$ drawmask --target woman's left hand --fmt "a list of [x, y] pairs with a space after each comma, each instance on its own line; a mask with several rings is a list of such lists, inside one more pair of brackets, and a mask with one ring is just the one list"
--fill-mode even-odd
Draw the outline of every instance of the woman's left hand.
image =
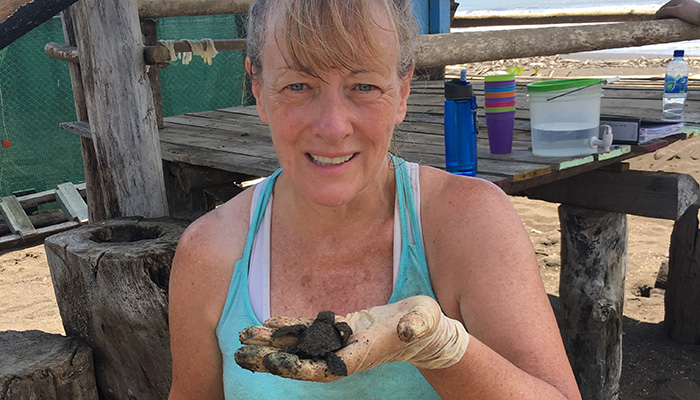
[[[419, 368], [432, 369], [446, 368], [458, 362], [466, 350], [469, 336], [461, 322], [446, 317], [435, 300], [426, 296], [416, 296], [394, 303], [349, 314], [345, 317], [336, 317], [336, 322], [346, 322], [353, 331], [345, 346], [334, 352], [346, 365], [348, 374], [368, 369], [387, 362], [406, 361]], [[273, 317], [260, 326], [246, 328], [239, 336], [243, 345], [235, 354], [236, 362], [241, 366], [255, 372], [268, 372], [291, 379], [325, 382], [336, 380], [342, 377], [332, 373], [324, 360], [302, 359], [281, 349], [296, 346], [296, 337], [292, 335], [278, 336], [273, 333], [284, 326], [312, 324], [310, 319]]]

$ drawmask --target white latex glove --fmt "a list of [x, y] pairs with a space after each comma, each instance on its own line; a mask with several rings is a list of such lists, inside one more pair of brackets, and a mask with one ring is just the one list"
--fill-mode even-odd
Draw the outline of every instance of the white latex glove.
[[[459, 321], [446, 317], [435, 300], [426, 296], [416, 296], [395, 303], [349, 314], [345, 317], [336, 317], [336, 322], [346, 321], [353, 331], [346, 345], [335, 352], [346, 364], [348, 374], [369, 369], [383, 363], [405, 361], [424, 369], [437, 369], [449, 367], [460, 360], [467, 348], [469, 336], [464, 327]], [[274, 331], [285, 326], [299, 324], [310, 325], [312, 319], [273, 317], [260, 326], [246, 328], [239, 336], [243, 345], [235, 354], [236, 362], [242, 367], [257, 372], [270, 372], [283, 377], [301, 380], [325, 382], [336, 380], [342, 377], [332, 374], [324, 360], [301, 359], [295, 355], [280, 351], [282, 347], [296, 345], [296, 338], [289, 336], [272, 338]]]

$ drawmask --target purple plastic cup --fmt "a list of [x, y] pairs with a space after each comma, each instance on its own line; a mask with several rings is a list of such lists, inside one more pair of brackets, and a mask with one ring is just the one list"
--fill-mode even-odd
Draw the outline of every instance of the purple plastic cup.
[[484, 82], [484, 86], [487, 87], [497, 87], [510, 86], [514, 86], [516, 81], [512, 80], [506, 80], [504, 81], [494, 81], [490, 82], [488, 81]]
[[512, 150], [513, 135], [514, 127], [515, 111], [506, 112], [486, 113], [486, 119], [488, 136], [490, 151], [493, 154], [509, 154]]

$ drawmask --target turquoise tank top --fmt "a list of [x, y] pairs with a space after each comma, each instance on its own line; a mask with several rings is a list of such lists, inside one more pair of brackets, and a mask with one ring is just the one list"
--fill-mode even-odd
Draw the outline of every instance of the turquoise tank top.
[[[414, 366], [405, 362], [386, 363], [366, 371], [358, 372], [330, 383], [308, 382], [292, 380], [265, 373], [255, 373], [237, 366], [234, 357], [235, 351], [240, 347], [239, 332], [248, 326], [262, 325], [255, 315], [250, 304], [247, 281], [249, 261], [253, 242], [275, 182], [282, 170], [278, 170], [261, 184], [265, 185], [251, 221], [243, 256], [236, 264], [226, 301], [216, 332], [223, 359], [223, 380], [226, 399], [312, 399], [316, 398], [337, 399], [440, 399], [437, 394]], [[431, 285], [407, 170], [403, 160], [391, 156], [394, 164], [400, 220], [402, 242], [401, 257], [398, 276], [389, 304], [416, 295], [426, 295], [435, 298]], [[412, 226], [413, 244], [409, 239], [408, 223]]]

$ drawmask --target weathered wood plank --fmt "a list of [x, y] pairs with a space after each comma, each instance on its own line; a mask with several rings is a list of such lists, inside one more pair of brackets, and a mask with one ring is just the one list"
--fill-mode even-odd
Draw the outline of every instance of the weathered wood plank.
[[266, 159], [239, 154], [235, 154], [218, 151], [208, 151], [204, 152], [199, 148], [165, 142], [161, 144], [162, 158], [168, 161], [189, 163], [195, 165], [205, 166], [254, 176], [263, 177], [272, 174], [275, 170], [279, 168], [279, 164], [275, 158]]
[[23, 208], [15, 196], [7, 196], [0, 199], [0, 212], [4, 218], [5, 222], [12, 232], [19, 234], [21, 238], [26, 238], [37, 235], [37, 231], [29, 219]]
[[700, 186], [690, 175], [660, 172], [638, 171], [617, 172], [596, 170], [527, 190], [523, 194], [530, 198], [558, 203], [574, 205], [580, 207], [663, 219], [678, 220], [689, 207], [700, 202]]
[[51, 235], [77, 227], [81, 225], [79, 222], [73, 221], [68, 221], [63, 223], [37, 228], [37, 234], [28, 238], [23, 238], [18, 234], [13, 234], [0, 237], [0, 250], [14, 249], [20, 246], [29, 246], [41, 243], [46, 238]]
[[64, 183], [57, 186], [56, 199], [58, 204], [68, 219], [83, 223], [88, 223], [88, 210], [87, 205], [72, 183]]
[[[56, 190], [52, 189], [50, 190], [44, 191], [36, 193], [33, 193], [17, 197], [17, 201], [18, 200], [24, 209], [56, 201]], [[82, 195], [80, 196], [85, 196], [86, 191], [86, 187], [85, 183], [82, 183], [74, 185], [76, 189]]]

